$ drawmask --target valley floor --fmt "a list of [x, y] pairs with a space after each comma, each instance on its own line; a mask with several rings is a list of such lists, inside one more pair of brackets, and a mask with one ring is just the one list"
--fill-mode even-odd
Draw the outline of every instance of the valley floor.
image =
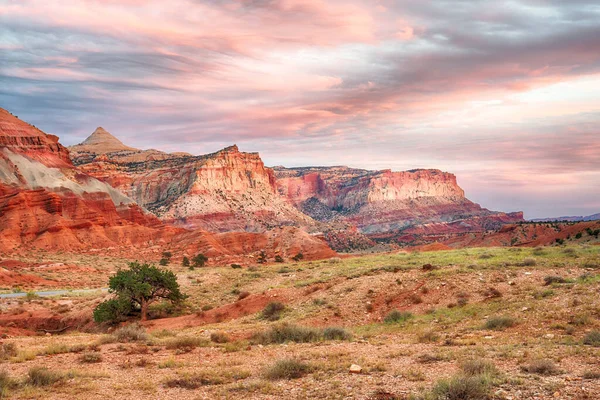
[[[152, 311], [157, 318], [143, 324], [101, 333], [90, 321], [92, 308], [108, 295], [100, 291], [38, 299], [33, 293], [21, 299], [1, 299], [0, 330], [0, 384], [5, 397], [20, 399], [239, 399], [317, 399], [600, 399], [600, 245], [533, 248], [494, 248], [390, 254], [238, 268], [226, 266], [189, 270], [173, 263], [168, 267], [175, 272], [184, 292], [190, 295], [183, 313], [162, 305]], [[29, 281], [20, 279], [23, 291], [106, 287], [107, 277], [119, 267], [126, 267], [127, 260], [95, 256], [38, 254], [1, 262], [5, 271], [28, 275]], [[271, 313], [263, 311], [273, 302], [282, 303], [283, 311], [270, 305]], [[350, 373], [351, 365], [359, 366], [359, 373]], [[8, 292], [12, 287], [8, 280], [3, 285]]]

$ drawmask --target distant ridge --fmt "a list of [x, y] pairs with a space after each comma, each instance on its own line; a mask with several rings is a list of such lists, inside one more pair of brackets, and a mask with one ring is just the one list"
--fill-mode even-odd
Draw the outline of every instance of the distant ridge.
[[587, 221], [591, 221], [600, 220], [600, 213], [596, 213], [588, 216], [564, 216], [552, 218], [533, 219], [529, 221], [536, 222], [543, 222], [566, 221], [572, 222]]

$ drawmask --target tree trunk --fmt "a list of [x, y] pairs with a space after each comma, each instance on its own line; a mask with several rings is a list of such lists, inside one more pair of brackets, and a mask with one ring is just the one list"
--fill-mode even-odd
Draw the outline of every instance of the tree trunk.
[[144, 300], [142, 300], [141, 305], [141, 321], [146, 321], [147, 319], [148, 306], [148, 302]]

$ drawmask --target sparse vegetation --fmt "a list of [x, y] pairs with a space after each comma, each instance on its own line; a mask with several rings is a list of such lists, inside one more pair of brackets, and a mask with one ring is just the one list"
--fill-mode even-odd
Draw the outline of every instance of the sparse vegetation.
[[539, 360], [534, 360], [526, 364], [521, 366], [521, 370], [524, 372], [541, 375], [556, 375], [560, 373], [560, 372], [552, 360], [546, 359], [537, 359]]
[[300, 378], [310, 372], [312, 368], [306, 363], [292, 359], [282, 359], [284, 360], [279, 360], [273, 365], [265, 370], [263, 374], [265, 378], [270, 380], [293, 379]]
[[80, 357], [80, 362], [85, 363], [98, 363], [102, 361], [102, 357], [100, 353], [98, 352], [84, 352]]
[[385, 316], [384, 321], [384, 322], [388, 324], [399, 323], [404, 322], [412, 318], [413, 318], [413, 314], [409, 312], [405, 311], [393, 310]]
[[222, 332], [213, 332], [210, 337], [211, 341], [217, 343], [221, 343], [221, 344], [229, 342], [230, 340], [229, 336]]
[[44, 367], [32, 367], [28, 372], [28, 381], [31, 385], [36, 386], [48, 386], [53, 385], [65, 379], [66, 375], [62, 373], [54, 371]]
[[143, 327], [137, 324], [130, 324], [117, 329], [114, 332], [111, 336], [117, 342], [124, 343], [145, 341], [149, 340], [149, 336]]
[[600, 347], [600, 331], [592, 331], [585, 335], [583, 342], [584, 344], [596, 347]]
[[515, 318], [504, 316], [500, 316], [498, 317], [494, 317], [490, 318], [485, 322], [484, 327], [485, 329], [494, 330], [503, 330], [512, 327], [517, 324]]
[[280, 319], [282, 313], [285, 309], [285, 307], [282, 303], [278, 302], [269, 302], [261, 312], [261, 318], [271, 321], [275, 321]]

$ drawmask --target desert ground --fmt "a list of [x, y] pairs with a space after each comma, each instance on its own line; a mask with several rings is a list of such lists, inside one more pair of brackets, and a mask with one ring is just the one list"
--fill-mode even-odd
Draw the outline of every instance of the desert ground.
[[[281, 399], [600, 399], [600, 246], [593, 243], [533, 248], [477, 248], [445, 251], [413, 252], [345, 257], [316, 261], [212, 266], [191, 270], [182, 266], [176, 253], [167, 268], [176, 273], [183, 292], [190, 296], [182, 307], [155, 303], [148, 321], [138, 325], [134, 320], [115, 327], [99, 326], [92, 322], [92, 309], [109, 295], [104, 290], [109, 276], [132, 260], [95, 255], [33, 253], [2, 258], [1, 290], [5, 294], [21, 291], [22, 297], [0, 299], [0, 379], [2, 398], [27, 399]], [[68, 290], [57, 296], [39, 297], [37, 291]]]

